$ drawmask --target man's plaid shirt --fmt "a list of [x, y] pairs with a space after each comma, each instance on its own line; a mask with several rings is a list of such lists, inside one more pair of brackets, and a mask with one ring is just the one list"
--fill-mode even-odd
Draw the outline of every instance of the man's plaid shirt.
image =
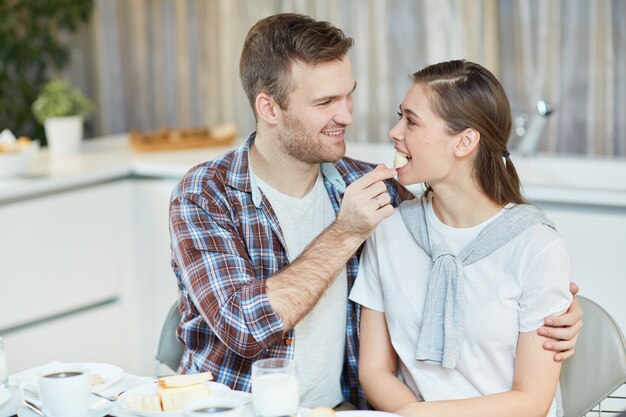
[[[186, 174], [173, 191], [170, 207], [170, 229], [172, 253], [172, 266], [178, 281], [179, 293], [179, 306], [182, 316], [179, 336], [186, 346], [180, 371], [190, 373], [208, 371], [213, 373], [217, 381], [238, 390], [251, 391], [251, 364], [258, 359], [275, 357], [293, 358], [296, 341], [292, 329], [285, 332], [284, 325], [270, 304], [266, 291], [266, 280], [288, 265], [288, 260], [281, 228], [270, 205], [251, 177], [248, 164], [249, 149], [256, 136], [253, 132], [243, 145], [217, 159], [194, 167]], [[360, 312], [358, 304], [347, 301], [346, 358], [341, 380], [344, 398], [362, 409], [367, 406], [358, 382], [358, 327]], [[335, 163], [322, 164], [325, 186], [337, 214], [345, 187], [373, 169], [373, 165], [345, 158]], [[389, 181], [387, 186], [393, 204], [397, 206], [401, 200], [411, 198], [411, 194], [394, 181]], [[354, 254], [347, 263], [348, 291], [351, 289], [357, 274], [358, 254]]]

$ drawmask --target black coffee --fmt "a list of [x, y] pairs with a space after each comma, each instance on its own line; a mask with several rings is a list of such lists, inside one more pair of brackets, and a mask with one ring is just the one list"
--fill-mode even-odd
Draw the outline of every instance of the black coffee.
[[194, 410], [194, 412], [203, 413], [218, 413], [222, 412], [231, 411], [234, 409], [231, 407], [214, 406], [212, 407], [201, 408]]
[[82, 375], [82, 372], [57, 372], [59, 373], [54, 373], [46, 375], [43, 377], [50, 378], [57, 378], [57, 379], [73, 377]]

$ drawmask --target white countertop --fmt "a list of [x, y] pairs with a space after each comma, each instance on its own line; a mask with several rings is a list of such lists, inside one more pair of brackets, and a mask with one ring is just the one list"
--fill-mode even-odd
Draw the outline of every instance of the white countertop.
[[[60, 157], [50, 155], [46, 149], [39, 152], [26, 175], [16, 178], [0, 178], [0, 204], [6, 204], [12, 201], [35, 197], [73, 188], [134, 176], [179, 179], [193, 166], [218, 156], [229, 150], [229, 147], [200, 148], [187, 150], [159, 152], [135, 152], [130, 148], [126, 134], [86, 140], [80, 154]], [[526, 196], [533, 201], [613, 207], [626, 207], [626, 160], [538, 155], [531, 157], [518, 157], [514, 154], [512, 157], [524, 186]], [[392, 144], [374, 144], [348, 143], [346, 155], [363, 160], [391, 164], [393, 157]]]

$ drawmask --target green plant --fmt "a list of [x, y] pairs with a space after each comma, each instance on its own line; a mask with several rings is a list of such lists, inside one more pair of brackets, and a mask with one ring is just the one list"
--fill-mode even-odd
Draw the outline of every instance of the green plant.
[[79, 116], [86, 117], [92, 114], [94, 108], [92, 102], [78, 90], [69, 86], [64, 80], [50, 80], [44, 87], [32, 106], [33, 113], [39, 123], [43, 123], [46, 119], [54, 117], [75, 116]]
[[93, 7], [93, 0], [0, 0], [0, 129], [9, 128], [18, 135], [44, 139], [43, 127], [36, 122], [31, 110], [31, 105], [35, 100], [41, 88], [50, 78], [50, 74], [65, 67], [69, 59], [69, 50], [60, 35], [75, 32], [83, 22], [87, 22]]

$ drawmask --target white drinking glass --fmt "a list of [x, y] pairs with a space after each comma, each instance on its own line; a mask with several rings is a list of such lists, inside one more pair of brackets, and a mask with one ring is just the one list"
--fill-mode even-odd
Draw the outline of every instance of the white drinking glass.
[[7, 358], [3, 339], [4, 338], [0, 337], [0, 387], [5, 386], [3, 387], [8, 387], [8, 376], [9, 378], [8, 369]]
[[299, 406], [299, 386], [296, 371], [295, 361], [288, 359], [273, 358], [271, 359], [265, 359], [254, 362], [252, 366], [252, 388], [253, 406], [257, 416], [264, 417], [295, 416], [297, 414]]

